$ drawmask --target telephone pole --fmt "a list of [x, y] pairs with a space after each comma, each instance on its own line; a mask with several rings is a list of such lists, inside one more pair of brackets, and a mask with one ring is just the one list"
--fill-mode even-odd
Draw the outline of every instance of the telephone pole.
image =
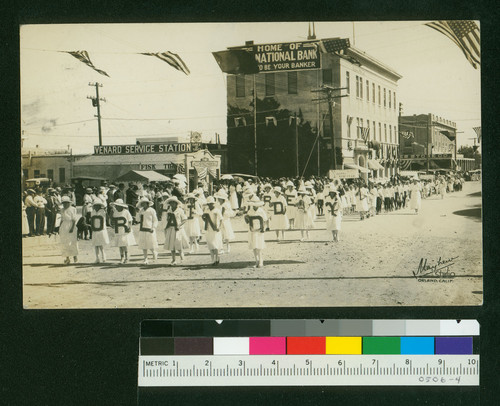
[[334, 87], [326, 85], [322, 85], [320, 89], [311, 90], [314, 92], [319, 92], [323, 93], [323, 98], [313, 99], [313, 101], [328, 101], [329, 119], [331, 132], [332, 154], [332, 159], [330, 169], [337, 169], [335, 142], [335, 138], [333, 122], [333, 108], [335, 104], [334, 99], [348, 96], [346, 95], [340, 95], [335, 93], [342, 90], [347, 89], [347, 87], [334, 88]]
[[99, 146], [102, 146], [102, 137], [101, 122], [100, 105], [100, 101], [106, 102], [106, 98], [100, 98], [99, 95], [99, 87], [102, 87], [103, 85], [97, 82], [93, 83], [89, 83], [89, 86], [95, 87], [96, 92], [96, 96], [95, 97], [91, 96], [87, 96], [87, 99], [91, 99], [92, 101], [92, 105], [97, 108], [97, 115], [93, 116], [98, 118], [98, 130], [99, 142]]

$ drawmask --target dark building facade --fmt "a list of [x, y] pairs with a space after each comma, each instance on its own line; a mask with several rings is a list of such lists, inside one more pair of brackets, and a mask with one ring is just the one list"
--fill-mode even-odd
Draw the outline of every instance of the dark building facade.
[[[365, 177], [381, 178], [395, 174], [399, 155], [397, 81], [402, 77], [390, 68], [358, 49], [351, 47], [337, 53], [322, 53], [316, 50], [319, 63], [310, 68], [301, 69], [299, 64], [282, 64], [286, 69], [249, 75], [227, 75], [227, 86], [228, 168], [229, 172], [249, 173], [264, 176], [326, 175], [330, 169], [356, 169]], [[328, 103], [324, 92], [315, 90], [321, 89], [323, 85], [333, 88], [345, 88], [335, 92], [334, 102], [333, 109], [333, 146]], [[333, 147], [335, 151], [335, 168], [333, 164]], [[256, 102], [256, 112], [254, 108], [254, 98]], [[255, 157], [258, 163], [255, 169]]]

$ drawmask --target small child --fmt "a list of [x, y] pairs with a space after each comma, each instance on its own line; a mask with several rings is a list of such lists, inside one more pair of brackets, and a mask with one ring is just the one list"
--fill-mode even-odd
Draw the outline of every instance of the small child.
[[124, 264], [128, 262], [128, 247], [136, 244], [135, 238], [132, 229], [132, 223], [133, 219], [128, 209], [128, 205], [124, 203], [122, 199], [118, 199], [113, 202], [110, 205], [112, 209], [111, 213], [112, 217], [112, 223], [114, 230], [114, 235], [113, 244], [115, 247], [119, 247], [121, 262], [119, 263]]
[[[104, 251], [104, 246], [109, 245], [109, 238], [106, 226], [106, 204], [101, 198], [97, 197], [93, 202], [91, 214], [90, 223], [92, 231], [92, 244], [95, 248], [96, 259], [95, 263], [106, 263], [106, 257]], [[98, 257], [100, 253], [101, 258]]]
[[212, 265], [219, 265], [219, 252], [223, 247], [221, 230], [222, 216], [221, 211], [215, 206], [215, 200], [213, 196], [209, 196], [206, 201], [208, 207], [202, 217], [204, 221], [204, 227], [206, 234], [207, 245], [211, 255]]
[[187, 219], [183, 209], [180, 207], [181, 203], [175, 195], [166, 200], [170, 207], [167, 213], [167, 222], [165, 230], [165, 241], [164, 246], [166, 250], [170, 250], [172, 255], [172, 260], [171, 265], [173, 266], [177, 264], [176, 259], [176, 251], [179, 251], [181, 260], [184, 260], [184, 247], [188, 247], [188, 239], [185, 231], [183, 227]]
[[341, 230], [342, 212], [342, 205], [341, 200], [339, 196], [339, 192], [333, 189], [329, 189], [329, 193], [325, 200], [326, 212], [326, 229], [332, 233], [332, 239], [335, 243], [339, 241], [339, 231]]
[[203, 213], [201, 205], [197, 199], [194, 193], [188, 193], [186, 196], [187, 205], [186, 203], [187, 220], [185, 226], [185, 230], [186, 234], [189, 239], [189, 245], [190, 249], [189, 253], [192, 254], [196, 250], [198, 253], [199, 246], [198, 241], [201, 236], [200, 219]]
[[318, 216], [323, 216], [324, 214], [324, 200], [325, 198], [324, 191], [323, 189], [319, 191], [316, 196], [316, 201]]
[[249, 209], [244, 218], [249, 227], [248, 239], [249, 241], [249, 248], [253, 250], [254, 256], [256, 262], [254, 268], [260, 268], [264, 267], [263, 260], [262, 250], [265, 249], [265, 223], [267, 219], [266, 211], [261, 207], [265, 204], [255, 195], [248, 201]]
[[142, 248], [144, 259], [143, 264], [148, 265], [148, 250], [151, 250], [153, 256], [153, 260], [156, 261], [158, 255], [157, 248], [158, 250], [158, 245], [156, 233], [156, 228], [158, 225], [158, 218], [155, 210], [151, 207], [154, 203], [150, 201], [147, 197], [144, 197], [139, 200], [138, 205], [139, 210], [137, 214], [137, 220], [140, 224], [138, 240], [138, 245], [141, 250]]

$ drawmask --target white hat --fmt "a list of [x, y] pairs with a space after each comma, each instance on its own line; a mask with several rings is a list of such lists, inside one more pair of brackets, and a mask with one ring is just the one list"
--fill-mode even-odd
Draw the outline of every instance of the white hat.
[[215, 193], [213, 197], [218, 199], [227, 200], [227, 194], [221, 193], [220, 189], [219, 191]]
[[154, 203], [150, 201], [147, 197], [143, 196], [145, 197], [140, 197], [142, 198], [138, 201], [137, 206], [138, 207], [139, 207], [144, 203], [148, 203], [149, 206], [153, 205]]
[[208, 196], [208, 198], [206, 200], [206, 204], [215, 204], [215, 200], [213, 196]]
[[66, 202], [71, 203], [71, 198], [70, 200], [69, 196], [65, 195], [63, 197], [62, 195], [61, 202], [64, 203]]
[[264, 188], [268, 188], [272, 189], [272, 185], [270, 183], [266, 183], [267, 184], [264, 184], [263, 188], [266, 189]]
[[93, 200], [92, 205], [99, 205], [103, 207], [107, 206], [106, 205], [104, 201], [100, 198], [97, 197]]
[[294, 187], [295, 186], [293, 182], [292, 181], [288, 181], [286, 184], [287, 187], [291, 186]]
[[309, 195], [310, 194], [308, 190], [303, 186], [301, 186], [297, 192], [299, 194]]
[[128, 205], [123, 202], [123, 199], [116, 199], [114, 202], [110, 203], [110, 206], [114, 205], [115, 206], [123, 207], [124, 208], [128, 208]]
[[280, 186], [277, 186], [273, 188], [273, 191], [276, 192], [281, 193], [282, 189]]
[[169, 197], [166, 201], [168, 202], [166, 203], [175, 202], [178, 204], [180, 204], [181, 203], [177, 197], [177, 196], [174, 195], [174, 196]]
[[263, 206], [264, 204], [264, 202], [263, 202], [259, 199], [257, 195], [254, 195], [249, 201], [249, 205], [252, 206]]

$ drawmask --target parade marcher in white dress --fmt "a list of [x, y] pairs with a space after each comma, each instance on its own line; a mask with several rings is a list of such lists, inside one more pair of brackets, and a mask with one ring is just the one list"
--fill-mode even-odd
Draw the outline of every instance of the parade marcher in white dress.
[[199, 246], [198, 241], [201, 236], [201, 231], [200, 222], [203, 211], [201, 205], [194, 194], [195, 193], [188, 193], [186, 196], [186, 210], [187, 220], [184, 227], [187, 236], [189, 240], [190, 251], [191, 255], [195, 249], [198, 253]]
[[439, 193], [441, 197], [441, 199], [444, 199], [444, 197], [446, 194], [446, 190], [447, 186], [446, 182], [442, 177], [439, 182]]
[[280, 241], [279, 234], [281, 230], [281, 239], [284, 240], [284, 233], [289, 227], [289, 220], [287, 216], [287, 204], [286, 200], [281, 191], [281, 187], [278, 186], [273, 188], [274, 195], [270, 203], [272, 208], [272, 216], [270, 222], [270, 229], [275, 231], [276, 233], [277, 240]]
[[249, 248], [253, 250], [255, 261], [255, 267], [260, 268], [264, 267], [263, 260], [262, 250], [265, 249], [265, 223], [267, 219], [267, 212], [261, 207], [265, 204], [255, 195], [249, 200], [249, 208], [248, 212], [245, 216], [245, 221], [248, 225], [249, 229], [248, 238], [249, 244]]
[[358, 211], [360, 215], [360, 220], [363, 220], [367, 215], [369, 218], [368, 210], [369, 210], [367, 198], [368, 196], [368, 189], [363, 186], [365, 185], [360, 185], [356, 195], [356, 211]]
[[301, 230], [301, 241], [304, 241], [305, 239], [309, 239], [309, 229], [313, 229], [313, 220], [311, 212], [310, 207], [312, 203], [308, 192], [305, 187], [301, 187], [297, 192], [299, 196], [296, 203], [297, 213], [296, 211], [295, 228]]
[[421, 205], [421, 185], [418, 183], [416, 179], [415, 179], [410, 187], [410, 208], [411, 210], [415, 210], [415, 213], [418, 214], [418, 210], [420, 209]]
[[175, 195], [166, 200], [171, 207], [167, 213], [167, 221], [165, 231], [165, 241], [164, 245], [165, 249], [171, 251], [172, 259], [171, 265], [176, 265], [176, 251], [179, 251], [181, 260], [184, 259], [184, 248], [188, 247], [189, 241], [184, 228], [187, 218], [184, 211], [181, 207], [181, 203]]
[[310, 181], [306, 181], [304, 185], [306, 189], [309, 193], [310, 201], [310, 206], [309, 208], [313, 222], [316, 220], [316, 193], [313, 185]]
[[229, 202], [233, 210], [237, 210], [239, 209], [238, 198], [236, 188], [232, 183], [229, 188]]
[[286, 184], [286, 189], [284, 193], [285, 198], [287, 203], [287, 214], [289, 221], [290, 225], [290, 229], [295, 229], [295, 220], [297, 212], [296, 206], [297, 196], [297, 192], [294, 185], [292, 181], [288, 181]]
[[235, 216], [235, 212], [232, 210], [231, 205], [228, 200], [228, 196], [224, 191], [224, 189], [220, 189], [213, 197], [218, 200], [218, 208], [220, 209], [222, 216], [221, 230], [223, 243], [226, 245], [226, 252], [229, 253], [230, 251], [230, 247], [229, 242], [235, 239], [235, 235], [232, 227], [231, 218]]
[[89, 227], [85, 229], [82, 237], [87, 240], [92, 238], [92, 230], [90, 226], [90, 220], [92, 208], [92, 203], [96, 197], [92, 189], [93, 188], [86, 188], [86, 192], [83, 196], [82, 212], [82, 216]]
[[128, 262], [128, 247], [136, 244], [135, 238], [132, 229], [133, 218], [128, 209], [128, 205], [123, 202], [120, 198], [111, 203], [110, 203], [112, 220], [111, 221], [114, 231], [113, 246], [119, 247], [121, 262], [119, 263], [124, 264]]
[[21, 198], [22, 214], [22, 236], [24, 237], [28, 235], [30, 233], [28, 220], [26, 212], [26, 207], [22, 199]]
[[271, 184], [267, 183], [263, 186], [263, 192], [261, 198], [264, 204], [263, 208], [266, 212], [268, 220], [267, 221], [265, 225], [265, 227], [266, 231], [270, 229], [269, 222], [271, 218], [273, 210], [270, 204], [271, 201], [273, 196]]
[[137, 205], [139, 209], [136, 216], [139, 223], [139, 235], [137, 241], [139, 247], [143, 252], [144, 260], [143, 264], [148, 265], [148, 250], [151, 250], [153, 255], [153, 260], [157, 259], [158, 251], [157, 253], [158, 245], [156, 230], [158, 224], [158, 220], [156, 212], [151, 206], [155, 203], [151, 201], [146, 197], [142, 197], [139, 201]]
[[333, 241], [338, 242], [339, 240], [339, 231], [341, 230], [342, 214], [342, 205], [341, 200], [339, 196], [339, 192], [333, 190], [329, 190], [329, 193], [325, 200], [326, 214], [326, 229], [332, 233], [332, 237]]
[[216, 206], [214, 197], [210, 196], [207, 199], [207, 209], [203, 215], [205, 233], [207, 242], [207, 246], [211, 255], [212, 265], [219, 265], [219, 252], [223, 247], [221, 230], [222, 216], [221, 211]]
[[78, 249], [76, 224], [78, 216], [76, 210], [72, 205], [71, 199], [67, 196], [63, 196], [61, 200], [63, 207], [60, 213], [61, 215], [61, 222], [59, 230], [59, 234], [62, 254], [65, 258], [64, 263], [69, 265], [71, 256], [73, 257], [75, 264], [77, 261]]
[[[95, 263], [106, 262], [106, 257], [104, 251], [104, 247], [110, 243], [106, 225], [106, 206], [104, 201], [98, 197], [93, 201], [93, 204], [91, 214], [90, 225], [92, 229], [92, 245], [94, 246], [95, 250], [96, 259]], [[99, 253], [102, 256], [99, 259]]]

